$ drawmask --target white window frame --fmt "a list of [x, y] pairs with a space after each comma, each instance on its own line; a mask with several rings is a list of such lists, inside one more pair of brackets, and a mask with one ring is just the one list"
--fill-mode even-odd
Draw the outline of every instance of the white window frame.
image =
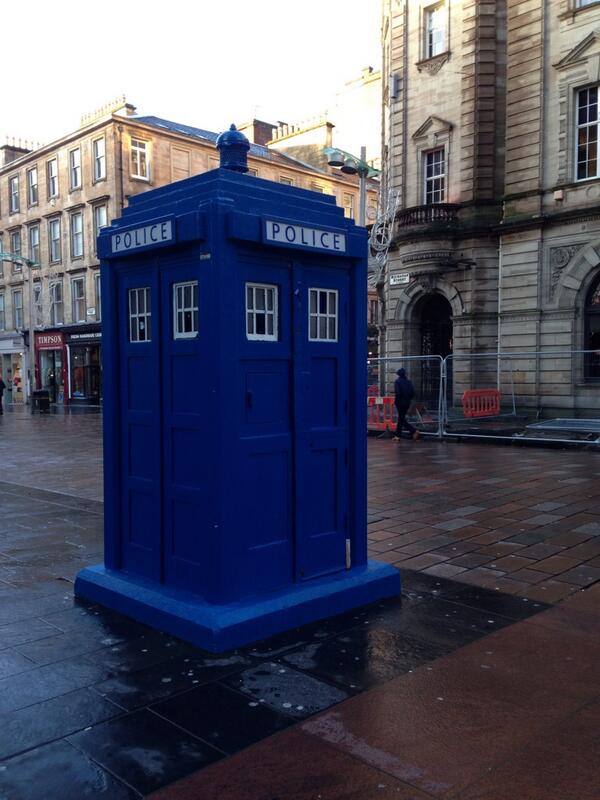
[[14, 175], [9, 178], [9, 213], [18, 213], [20, 209], [19, 186], [19, 175]]
[[[84, 255], [83, 219], [83, 214], [82, 210], [77, 212], [73, 212], [70, 217], [70, 229], [71, 251], [71, 258], [74, 259], [82, 258]], [[80, 228], [76, 230], [76, 220], [79, 220], [80, 224]], [[79, 249], [75, 246], [79, 244]]]
[[[21, 256], [22, 254], [22, 241], [21, 230], [10, 231], [10, 253]], [[12, 273], [22, 273], [22, 262], [18, 261], [12, 261]], [[16, 248], [14, 244], [18, 242], [18, 246]]]
[[60, 218], [55, 218], [48, 221], [49, 258], [51, 263], [56, 263], [61, 261], [62, 257], [61, 226], [61, 222]]
[[97, 182], [106, 179], [106, 144], [105, 137], [103, 136], [93, 140], [92, 144], [93, 160], [93, 169], [94, 181]]
[[342, 205], [344, 212], [345, 217], [350, 219], [354, 219], [355, 209], [355, 198], [354, 194], [350, 193], [342, 193]]
[[[20, 289], [16, 289], [12, 291], [13, 313], [14, 330], [23, 329], [24, 325], [23, 316], [23, 291]], [[17, 303], [17, 298], [19, 298], [20, 303]]]
[[85, 276], [78, 276], [71, 279], [71, 300], [72, 322], [75, 323], [86, 322], [86, 310], [87, 306], [86, 299]]
[[[94, 232], [94, 252], [97, 252], [97, 238], [101, 229], [108, 226], [108, 208], [107, 204], [95, 205], [93, 210]], [[99, 225], [99, 219], [98, 219], [100, 210], [104, 212], [104, 223]]]
[[29, 258], [35, 264], [40, 264], [40, 228], [39, 224], [29, 226], [28, 231], [28, 236]]
[[448, 48], [447, 38], [448, 34], [447, 24], [448, 26], [447, 11], [445, 5], [445, 1], [429, 7], [424, 10], [424, 51], [425, 59], [430, 59], [447, 52]]
[[279, 183], [283, 185], [294, 186], [294, 179], [288, 176], [284, 175], [280, 175], [279, 179]]
[[38, 174], [37, 165], [27, 170], [27, 194], [28, 206], [34, 206], [38, 204], [39, 197]]
[[130, 154], [131, 177], [140, 180], [150, 181], [150, 142], [136, 137], [131, 137], [130, 142]]
[[47, 194], [49, 200], [58, 197], [58, 158], [55, 157], [47, 161]]
[[[248, 282], [245, 285], [245, 316], [246, 338], [251, 341], [278, 341], [279, 335], [278, 325], [279, 311], [279, 285], [271, 284]], [[256, 333], [258, 316], [264, 316], [264, 323], [265, 333]], [[264, 308], [257, 308], [257, 292], [264, 292]], [[272, 332], [268, 333], [270, 317], [272, 321]], [[271, 298], [271, 308], [269, 308], [269, 294]]]
[[[128, 290], [128, 318], [129, 342], [138, 344], [151, 342], [152, 338], [151, 317], [151, 287], [135, 287]], [[144, 310], [140, 311], [139, 298], [144, 297]], [[135, 310], [132, 310], [132, 299], [135, 295], [136, 300], [135, 305]], [[144, 338], [140, 338], [140, 332], [143, 328], [144, 334]]]
[[40, 279], [36, 279], [33, 283], [33, 308], [35, 316], [35, 327], [41, 328], [43, 324], [42, 305], [42, 284]]
[[[423, 205], [433, 205], [446, 202], [447, 182], [447, 169], [446, 150], [445, 146], [441, 146], [422, 152], [423, 186]], [[437, 174], [434, 172], [428, 176], [428, 159], [440, 153], [442, 154], [441, 161], [436, 162], [443, 164], [443, 170]], [[443, 186], [442, 190], [434, 188], [435, 182], [441, 179], [443, 182]], [[433, 159], [430, 166], [435, 167], [436, 163]], [[428, 199], [428, 194], [431, 188], [431, 199]], [[440, 195], [439, 199], [436, 199], [436, 193]]]
[[584, 8], [591, 5], [597, 4], [600, 0], [575, 0], [575, 7], [578, 8]]
[[79, 189], [82, 187], [81, 148], [77, 147], [69, 151], [69, 165], [70, 187], [71, 191]]
[[[173, 339], [188, 339], [197, 338], [199, 330], [199, 324], [198, 281], [187, 281], [173, 284]], [[189, 332], [180, 328], [185, 328], [185, 314], [190, 312], [192, 328]], [[185, 305], [185, 289], [190, 287], [192, 295], [191, 305]], [[196, 296], [194, 301], [194, 292]]]
[[[598, 151], [600, 147], [600, 115], [599, 111], [600, 91], [600, 85], [591, 85], [577, 90], [575, 94], [575, 148], [574, 163], [575, 181], [580, 182], [600, 177], [600, 155]], [[588, 109], [586, 116], [588, 117], [585, 122], [580, 122], [580, 111], [584, 108]], [[580, 161], [579, 156], [580, 147], [586, 148], [586, 160]], [[586, 91], [588, 99], [586, 106], [580, 106], [580, 99]], [[592, 89], [596, 96], [596, 103], [589, 103], [589, 93]], [[586, 174], [580, 178], [579, 169], [579, 164], [585, 164]], [[589, 159], [590, 144], [595, 147], [595, 159]], [[595, 172], [589, 173], [589, 164], [595, 160]], [[586, 141], [580, 145], [580, 135], [584, 133]], [[589, 110], [595, 107], [594, 115]], [[593, 116], [593, 120], [589, 121], [589, 116]]]
[[99, 270], [97, 270], [94, 275], [94, 281], [95, 301], [96, 321], [101, 321], [102, 317], [102, 309], [101, 305], [102, 301], [101, 288], [101, 275]]
[[51, 281], [49, 285], [50, 305], [50, 320], [52, 325], [64, 325], [64, 305], [63, 284], [62, 280]]
[[0, 331], [5, 331], [6, 329], [5, 303], [5, 296], [4, 292], [0, 292]]
[[[339, 291], [336, 289], [332, 289], [324, 287], [309, 287], [308, 292], [308, 340], [314, 342], [338, 342], [339, 320]], [[326, 311], [320, 311], [320, 299], [323, 294], [326, 298]], [[321, 333], [321, 323], [323, 320], [325, 324], [325, 337]], [[330, 335], [331, 327], [330, 322], [333, 321], [333, 336]], [[333, 297], [335, 301], [333, 311], [330, 302]], [[315, 300], [314, 309], [312, 304], [313, 296]], [[313, 334], [313, 320], [314, 324], [315, 334]]]

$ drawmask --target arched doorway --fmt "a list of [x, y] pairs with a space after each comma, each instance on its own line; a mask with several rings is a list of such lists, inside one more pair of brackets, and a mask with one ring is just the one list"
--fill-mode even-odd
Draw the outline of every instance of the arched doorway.
[[591, 381], [600, 381], [600, 375], [600, 275], [592, 285], [587, 295], [585, 307], [585, 332], [584, 349], [592, 352], [587, 352], [585, 358], [585, 379]]
[[[419, 306], [420, 318], [420, 328], [421, 356], [440, 356], [444, 358], [452, 353], [453, 330], [452, 317], [452, 308], [448, 300], [440, 294], [432, 294], [425, 297]], [[421, 372], [421, 396], [428, 407], [436, 408], [439, 394], [439, 385], [440, 377], [438, 364], [433, 362], [424, 362]], [[451, 362], [448, 362], [447, 391], [451, 392], [452, 381]]]

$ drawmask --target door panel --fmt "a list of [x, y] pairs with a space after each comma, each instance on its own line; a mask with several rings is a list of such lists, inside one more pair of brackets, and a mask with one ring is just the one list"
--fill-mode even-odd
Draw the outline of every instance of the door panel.
[[[123, 569], [157, 580], [161, 577], [160, 544], [161, 540], [160, 467], [158, 340], [160, 333], [158, 322], [158, 284], [156, 267], [135, 267], [120, 277], [118, 283], [118, 319], [122, 350], [120, 384], [121, 428], [120, 455], [122, 482], [121, 489], [122, 559]], [[130, 290], [149, 289], [151, 331], [150, 340], [131, 341], [130, 332], [129, 305]]]
[[[296, 578], [301, 580], [342, 570], [346, 563], [346, 538], [348, 491], [347, 445], [348, 439], [348, 365], [349, 349], [348, 326], [348, 299], [349, 283], [347, 273], [336, 270], [311, 267], [310, 271], [298, 266], [294, 273], [295, 414], [296, 439], [295, 444], [297, 526], [296, 531]], [[327, 321], [311, 319], [311, 311], [319, 310], [310, 296], [311, 288], [336, 293], [336, 325], [332, 328], [331, 315]], [[312, 341], [308, 336], [316, 334], [326, 338], [321, 341]], [[323, 314], [328, 310], [325, 302]]]

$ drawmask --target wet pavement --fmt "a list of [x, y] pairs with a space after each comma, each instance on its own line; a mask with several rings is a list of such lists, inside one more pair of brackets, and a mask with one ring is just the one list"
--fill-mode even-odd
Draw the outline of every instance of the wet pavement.
[[[0, 798], [28, 800], [88, 797], [250, 800], [366, 800], [370, 798], [460, 798], [464, 800], [596, 800], [600, 795], [600, 643], [600, 584], [592, 586], [598, 568], [598, 453], [371, 439], [370, 444], [370, 541], [376, 555], [401, 566], [404, 596], [293, 631], [218, 657], [72, 596], [72, 578], [82, 566], [101, 561], [102, 533], [100, 417], [6, 414], [0, 421], [0, 780]], [[500, 563], [499, 544], [515, 547], [502, 553], [532, 561], [513, 570]], [[488, 558], [485, 563], [457, 562], [469, 555]], [[560, 519], [531, 522], [542, 514]], [[542, 580], [523, 571], [544, 573]]]

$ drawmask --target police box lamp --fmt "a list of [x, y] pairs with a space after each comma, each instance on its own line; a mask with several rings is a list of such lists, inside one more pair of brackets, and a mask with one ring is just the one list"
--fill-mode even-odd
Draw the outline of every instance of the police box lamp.
[[220, 154], [220, 167], [230, 170], [243, 173], [248, 172], [247, 155], [250, 145], [249, 141], [245, 135], [236, 129], [235, 124], [231, 124], [230, 129], [220, 134], [217, 139], [216, 146]]

